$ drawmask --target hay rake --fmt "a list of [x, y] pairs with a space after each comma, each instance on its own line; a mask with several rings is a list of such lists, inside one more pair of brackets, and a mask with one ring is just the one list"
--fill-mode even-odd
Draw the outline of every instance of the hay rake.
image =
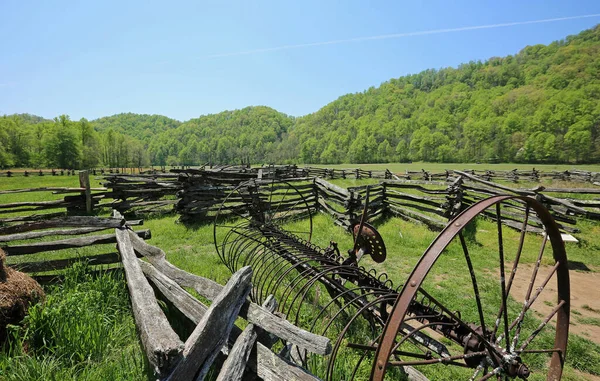
[[[215, 246], [221, 259], [232, 272], [250, 264], [254, 271], [251, 298], [261, 304], [271, 293], [279, 301], [279, 311], [295, 324], [312, 332], [332, 338], [333, 352], [325, 358], [308, 353], [305, 349], [294, 346], [284, 348], [294, 359], [328, 380], [397, 379], [406, 367], [450, 367], [454, 379], [474, 380], [528, 378], [530, 374], [546, 374], [548, 380], [560, 380], [566, 353], [569, 319], [569, 279], [566, 254], [559, 230], [547, 210], [533, 198], [517, 196], [495, 196], [475, 204], [455, 217], [428, 247], [404, 282], [396, 286], [387, 274], [361, 265], [367, 256], [379, 264], [386, 259], [387, 250], [383, 239], [374, 226], [367, 222], [366, 212], [350, 226], [355, 243], [344, 256], [333, 241], [326, 249], [311, 243], [313, 204], [292, 183], [254, 180], [242, 184], [226, 198], [217, 214], [214, 226]], [[478, 219], [483, 219], [495, 215], [492, 225], [497, 232], [487, 232], [497, 240], [492, 244], [480, 244], [469, 238], [468, 233]], [[501, 210], [506, 203], [523, 209], [522, 228], [518, 231], [503, 231]], [[542, 222], [545, 234], [541, 237], [526, 233], [529, 218], [536, 218]]]

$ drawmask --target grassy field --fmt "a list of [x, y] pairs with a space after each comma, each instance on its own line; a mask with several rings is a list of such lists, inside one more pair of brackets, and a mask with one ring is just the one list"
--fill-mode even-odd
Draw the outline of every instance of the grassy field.
[[[148, 380], [151, 375], [138, 342], [128, 301], [126, 286], [121, 275], [107, 275], [96, 279], [85, 274], [85, 266], [78, 266], [71, 270], [64, 285], [47, 289], [48, 297], [44, 305], [36, 306], [22, 329], [14, 328], [14, 336], [0, 356], [0, 379], [13, 380]], [[188, 226], [177, 223], [177, 216], [172, 215], [145, 220], [144, 227], [151, 229], [153, 237], [149, 243], [163, 248], [174, 265], [224, 284], [231, 275], [215, 253], [211, 225]], [[367, 258], [363, 264], [387, 272], [396, 285], [402, 284], [436, 234], [420, 226], [397, 219], [380, 219], [376, 224], [388, 246], [388, 259], [383, 264], [376, 264]], [[473, 314], [473, 307], [467, 308], [463, 296], [471, 294], [468, 272], [461, 271], [457, 265], [460, 255], [456, 248], [452, 248], [434, 268], [431, 285], [449, 306], [461, 307], [465, 314]], [[571, 335], [564, 380], [581, 380], [582, 372], [600, 375], [600, 346], [582, 336]], [[600, 248], [597, 237], [600, 232], [600, 224], [588, 222], [577, 223], [582, 230], [579, 244], [567, 246], [569, 261], [584, 263], [593, 272], [600, 272]], [[478, 224], [472, 255], [474, 264], [482, 273], [491, 272], [495, 264], [490, 253], [497, 253], [497, 239], [493, 224], [482, 219]], [[314, 216], [313, 242], [325, 248], [331, 240], [337, 241], [343, 252], [353, 244], [350, 235], [334, 225], [330, 217], [320, 214]], [[77, 176], [45, 176], [22, 178], [0, 178], [0, 190], [53, 186], [72, 187], [79, 186]], [[451, 167], [440, 164], [413, 163], [409, 166], [404, 164], [359, 165], [366, 170], [388, 168], [394, 172], [425, 169], [435, 171]], [[464, 371], [444, 366], [432, 366], [424, 370], [431, 379], [452, 380], [464, 376]], [[0, 195], [0, 203], [61, 198], [48, 192]], [[114, 249], [114, 244], [92, 249], [72, 250], [43, 254], [39, 258], [51, 258], [107, 252]], [[527, 240], [523, 262], [533, 262], [539, 242], [533, 236]], [[516, 232], [504, 228], [508, 261], [515, 251]], [[600, 310], [596, 318], [578, 317], [577, 324], [597, 325]], [[570, 166], [535, 166], [543, 170], [565, 170]], [[535, 370], [543, 368], [545, 364], [538, 355], [533, 361]], [[343, 186], [362, 185], [364, 181], [348, 180]], [[475, 168], [474, 165], [457, 164], [453, 168]], [[500, 169], [514, 169], [517, 165], [507, 164]], [[584, 311], [573, 310], [572, 320]], [[548, 341], [552, 332], [545, 332], [542, 339]], [[600, 166], [587, 166], [587, 170], [598, 171]], [[533, 375], [530, 379], [545, 379], [538, 374]], [[492, 165], [482, 163], [481, 168], [490, 169]], [[337, 168], [351, 168], [357, 165], [344, 165]], [[98, 181], [92, 181], [92, 186], [97, 186]], [[535, 319], [527, 324], [537, 323]]]

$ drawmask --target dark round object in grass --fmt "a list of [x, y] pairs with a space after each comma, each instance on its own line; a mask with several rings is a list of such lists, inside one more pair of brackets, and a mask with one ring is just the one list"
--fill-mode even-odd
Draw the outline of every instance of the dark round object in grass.
[[6, 339], [8, 324], [17, 324], [21, 322], [27, 313], [29, 307], [45, 298], [45, 293], [39, 284], [32, 278], [28, 275], [10, 268], [5, 265], [6, 254], [0, 249], [0, 344], [4, 343]]

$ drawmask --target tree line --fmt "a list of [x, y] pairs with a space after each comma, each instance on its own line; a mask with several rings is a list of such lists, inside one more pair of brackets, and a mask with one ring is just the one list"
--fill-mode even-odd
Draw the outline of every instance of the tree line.
[[0, 168], [16, 167], [37, 168], [41, 167], [70, 169], [85, 168], [92, 168], [100, 166], [117, 167], [129, 167], [146, 166], [150, 164], [149, 157], [143, 142], [125, 134], [109, 129], [103, 132], [99, 132], [95, 129], [93, 124], [84, 118], [78, 121], [73, 121], [65, 114], [49, 120], [26, 114], [0, 117]]
[[600, 25], [576, 35], [545, 45], [528, 46], [515, 55], [463, 64], [455, 68], [433, 69], [394, 79], [360, 93], [344, 95], [316, 112], [302, 117], [291, 117], [263, 105], [203, 116], [182, 123], [160, 115], [120, 114], [91, 121], [72, 121], [64, 115], [50, 121], [29, 115], [0, 117], [0, 166], [52, 166], [85, 167], [95, 166], [180, 165], [257, 163], [362, 163], [414, 161], [457, 162], [600, 163]]

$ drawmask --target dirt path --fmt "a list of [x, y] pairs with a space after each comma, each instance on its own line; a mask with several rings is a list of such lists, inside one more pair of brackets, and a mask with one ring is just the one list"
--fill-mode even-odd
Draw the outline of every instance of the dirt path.
[[[600, 272], [572, 270], [568, 272], [570, 276], [571, 298], [570, 333], [578, 334], [600, 344]], [[556, 281], [551, 281], [540, 295], [534, 304], [533, 309], [537, 312], [545, 316], [549, 314], [556, 303]], [[529, 264], [520, 264], [511, 294], [516, 300], [524, 300], [533, 266]], [[539, 286], [550, 270], [551, 266], [541, 266], [536, 280], [535, 287]]]
[[[592, 269], [592, 271], [586, 271], [570, 270], [571, 311], [569, 332], [582, 336], [600, 344], [600, 269]], [[556, 305], [556, 280], [551, 280], [534, 304], [533, 309], [542, 316], [547, 316], [552, 310], [552, 306]], [[531, 275], [533, 264], [520, 264], [519, 266], [511, 295], [517, 300], [524, 300]], [[535, 288], [540, 285], [551, 270], [551, 266], [542, 266], [536, 278]], [[600, 377], [582, 372], [574, 371], [582, 380], [595, 381], [600, 381]], [[582, 319], [595, 320], [595, 324], [588, 324]]]

